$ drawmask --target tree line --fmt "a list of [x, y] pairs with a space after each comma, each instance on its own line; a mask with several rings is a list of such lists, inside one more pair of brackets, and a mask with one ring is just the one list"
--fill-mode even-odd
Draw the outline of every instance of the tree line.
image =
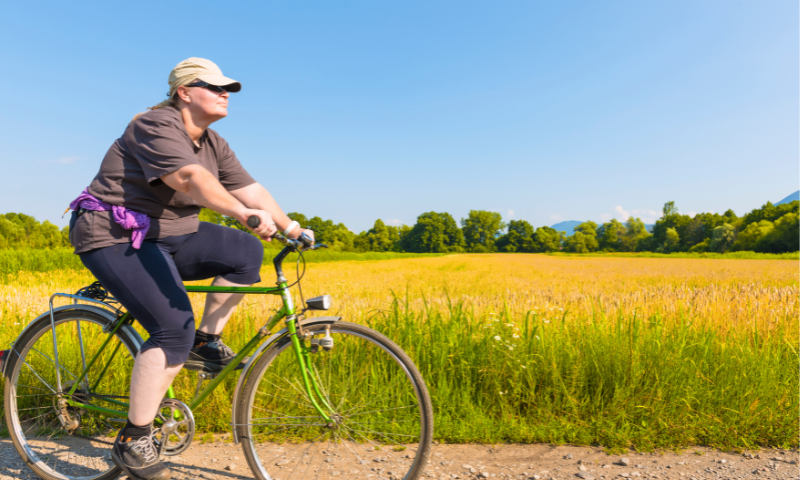
[[[707, 252], [750, 251], [769, 253], [795, 252], [800, 250], [799, 201], [774, 206], [769, 202], [739, 218], [731, 209], [722, 214], [702, 213], [693, 216], [680, 214], [674, 201], [664, 204], [661, 216], [650, 233], [640, 218], [630, 217], [625, 223], [614, 219], [602, 224], [586, 221], [577, 226], [572, 236], [544, 225], [536, 228], [526, 220], [511, 220], [506, 223], [498, 212], [473, 210], [458, 222], [447, 212], [427, 212], [418, 216], [415, 225], [391, 226], [378, 219], [370, 230], [355, 234], [342, 223], [293, 212], [288, 216], [315, 232], [317, 241], [329, 245], [333, 250], [355, 252], [473, 253], [514, 252], [540, 253], [562, 251], [578, 253], [601, 252]], [[34, 217], [19, 213], [0, 214], [0, 249], [69, 247], [67, 226], [62, 229], [47, 221], [40, 223]], [[238, 221], [204, 208], [199, 215], [201, 220], [247, 231]]]
[[61, 229], [48, 221], [38, 222], [34, 217], [20, 213], [0, 214], [0, 249], [17, 248], [52, 248], [69, 246], [68, 235], [68, 226]]
[[[562, 251], [578, 253], [603, 252], [707, 252], [750, 251], [769, 253], [795, 252], [800, 250], [800, 225], [798, 221], [799, 201], [775, 206], [769, 202], [739, 218], [731, 209], [722, 214], [702, 213], [692, 216], [680, 214], [673, 200], [664, 204], [661, 217], [649, 233], [641, 218], [630, 217], [625, 223], [614, 219], [600, 225], [591, 221], [583, 222], [575, 228], [572, 236], [544, 225], [536, 228], [526, 220], [511, 220], [506, 223], [498, 212], [473, 210], [458, 222], [447, 212], [427, 212], [418, 216], [415, 225], [390, 226], [378, 218], [371, 229], [356, 235], [343, 224], [294, 212], [288, 215], [303, 226], [314, 230], [317, 240], [336, 250], [362, 252], [372, 251], [383, 252], [446, 253], [469, 252], [475, 253], [514, 252], [540, 253]], [[208, 211], [205, 219], [244, 229], [236, 221]]]

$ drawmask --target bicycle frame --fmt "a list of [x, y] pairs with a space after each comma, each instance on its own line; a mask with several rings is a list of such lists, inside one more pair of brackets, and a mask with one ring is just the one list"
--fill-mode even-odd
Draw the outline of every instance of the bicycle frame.
[[[302, 375], [305, 391], [318, 413], [328, 422], [334, 422], [327, 412], [333, 410], [327, 402], [318, 385], [314, 375], [310, 374], [312, 370], [310, 350], [297, 335], [297, 317], [293, 301], [286, 280], [283, 276], [280, 264], [290, 250], [287, 246], [274, 260], [278, 278], [277, 287], [234, 287], [212, 286], [185, 286], [187, 293], [228, 293], [274, 295], [281, 295], [284, 304], [239, 352], [236, 357], [201, 390], [197, 391], [194, 398], [188, 405], [191, 411], [200, 406], [203, 402], [269, 334], [271, 329], [283, 319]], [[69, 406], [90, 410], [112, 416], [127, 417], [127, 408], [129, 404], [115, 399], [98, 396], [97, 399], [126, 409], [125, 411], [102, 407], [74, 400], [73, 395], [82, 381], [88, 378], [88, 372], [92, 368], [108, 345], [113, 336], [123, 324], [133, 324], [134, 318], [129, 312], [122, 314], [119, 310], [104, 302], [80, 296], [56, 293], [50, 298], [50, 310], [53, 338], [57, 385], [60, 393], [62, 391], [53, 308], [53, 299], [58, 296], [74, 298], [76, 304], [78, 300], [99, 303], [116, 311], [118, 319], [110, 326], [108, 336], [93, 357], [87, 362], [84, 352], [82, 338], [79, 327], [79, 338], [83, 370], [65, 396]], [[115, 348], [99, 376], [89, 390], [95, 388], [99, 383], [111, 364], [122, 343], [120, 342]], [[166, 394], [168, 398], [176, 398], [171, 385]]]

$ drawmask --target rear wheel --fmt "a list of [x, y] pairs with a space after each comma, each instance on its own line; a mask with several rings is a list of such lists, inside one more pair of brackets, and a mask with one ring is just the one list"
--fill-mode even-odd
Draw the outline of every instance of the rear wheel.
[[423, 471], [429, 454], [433, 430], [432, 407], [425, 383], [410, 358], [386, 336], [360, 325], [337, 321], [303, 326], [313, 340], [325, 338], [327, 327], [335, 345], [330, 351], [320, 348], [310, 355], [312, 366], [311, 372], [319, 386], [325, 409], [334, 422], [326, 422], [313, 406], [304, 389], [302, 375], [289, 336], [282, 338], [258, 359], [245, 385], [237, 426], [247, 460], [255, 476], [262, 480], [327, 479], [417, 479]]
[[[70, 399], [111, 409], [125, 411], [126, 407], [113, 402], [125, 402], [128, 394], [129, 377], [138, 347], [134, 339], [125, 329], [118, 329], [85, 377], [79, 379], [85, 364], [89, 363], [109, 336], [102, 328], [109, 324], [109, 319], [91, 310], [74, 309], [54, 313], [62, 389], [58, 392], [52, 330], [49, 315], [40, 319], [26, 331], [14, 345], [10, 356], [5, 387], [5, 408], [6, 422], [15, 448], [33, 471], [44, 479], [63, 479], [106, 480], [117, 478], [121, 472], [110, 459], [111, 444], [126, 415], [122, 415], [115, 422], [107, 416], [91, 410], [66, 406], [65, 402]], [[79, 387], [71, 397], [67, 393], [76, 383]]]

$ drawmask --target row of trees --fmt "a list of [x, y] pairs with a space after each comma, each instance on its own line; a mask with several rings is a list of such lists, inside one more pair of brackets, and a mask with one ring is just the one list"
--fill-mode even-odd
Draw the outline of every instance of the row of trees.
[[[800, 224], [798, 220], [800, 201], [775, 206], [769, 203], [739, 218], [731, 209], [722, 214], [702, 213], [692, 217], [680, 214], [674, 202], [664, 204], [661, 217], [650, 232], [639, 218], [630, 218], [624, 223], [614, 219], [600, 225], [589, 220], [577, 226], [571, 236], [547, 226], [535, 228], [525, 220], [504, 221], [499, 213], [472, 209], [467, 217], [458, 222], [448, 213], [429, 212], [421, 214], [414, 225], [391, 226], [378, 219], [370, 230], [357, 234], [350, 231], [344, 224], [296, 213], [288, 215], [305, 227], [314, 230], [317, 240], [338, 251], [443, 253], [458, 252], [551, 252], [560, 250], [579, 253], [599, 251], [624, 252], [646, 251], [667, 253], [676, 252], [721, 252], [742, 250], [773, 253], [800, 251]], [[9, 213], [0, 216], [0, 248], [49, 248], [69, 246], [67, 228], [60, 229], [48, 221], [40, 223], [26, 214]], [[201, 220], [246, 230], [238, 221], [204, 208], [200, 215]]]
[[[624, 224], [615, 219], [601, 225], [589, 221], [578, 225], [572, 235], [563, 237], [560, 248], [568, 252], [585, 253], [596, 251], [649, 252], [669, 253], [674, 252], [706, 252], [751, 251], [770, 253], [794, 252], [800, 250], [800, 224], [798, 220], [799, 201], [776, 206], [768, 203], [740, 218], [730, 209], [723, 214], [703, 213], [693, 216], [681, 215], [673, 202], [668, 202], [663, 206], [662, 217], [655, 223], [651, 233], [639, 218], [630, 217]], [[500, 251], [543, 251], [535, 240], [539, 230], [533, 235], [514, 234], [510, 228], [508, 233], [500, 237], [497, 243]]]
[[55, 225], [47, 221], [41, 223], [31, 216], [19, 213], [0, 214], [0, 249], [15, 248], [53, 248], [69, 245], [67, 227], [60, 229]]
[[775, 206], [769, 202], [760, 208], [755, 209], [742, 217], [737, 217], [733, 211], [729, 210], [722, 214], [701, 213], [692, 217], [680, 214], [672, 201], [665, 204], [662, 217], [656, 222], [651, 236], [642, 240], [636, 247], [635, 251], [681, 252], [679, 251], [701, 252], [752, 251], [770, 253], [794, 252], [799, 250], [800, 238], [800, 225], [798, 218], [800, 202], [796, 201]]
[[448, 213], [428, 212], [420, 215], [413, 226], [389, 226], [377, 219], [372, 229], [357, 235], [349, 231], [343, 224], [295, 213], [288, 215], [314, 231], [318, 239], [338, 250], [361, 251], [435, 252], [551, 252], [560, 250], [579, 253], [599, 251], [616, 252], [650, 251], [663, 253], [680, 252], [721, 252], [745, 250], [772, 253], [794, 252], [800, 250], [800, 225], [798, 221], [800, 202], [796, 201], [776, 206], [769, 203], [739, 218], [731, 209], [722, 214], [702, 213], [692, 217], [680, 214], [673, 201], [664, 204], [662, 215], [650, 232], [640, 218], [631, 217], [624, 223], [614, 219], [602, 224], [588, 221], [577, 226], [572, 235], [544, 226], [535, 228], [526, 220], [511, 220], [506, 224], [499, 213], [474, 209], [459, 223]]

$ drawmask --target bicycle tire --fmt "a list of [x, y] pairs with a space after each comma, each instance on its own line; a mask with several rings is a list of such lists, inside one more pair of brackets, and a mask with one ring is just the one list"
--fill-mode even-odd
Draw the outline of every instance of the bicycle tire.
[[[328, 326], [335, 345], [330, 352], [322, 349], [311, 355], [315, 375], [326, 400], [333, 408], [337, 425], [325, 425], [323, 419], [310, 404], [302, 386], [301, 374], [289, 336], [282, 337], [258, 359], [244, 385], [236, 424], [246, 459], [254, 475], [261, 480], [280, 480], [344, 478], [353, 479], [380, 478], [417, 480], [428, 462], [433, 432], [432, 406], [426, 386], [413, 361], [389, 338], [365, 326], [339, 321], [306, 324], [303, 329], [314, 338], [322, 338]], [[276, 412], [278, 417], [256, 418], [254, 411]]]
[[[120, 425], [111, 425], [102, 414], [88, 410], [77, 411], [71, 407], [67, 409], [72, 419], [80, 414], [79, 426], [70, 434], [58, 418], [56, 405], [57, 387], [50, 316], [46, 313], [26, 329], [14, 345], [6, 371], [5, 396], [5, 411], [6, 423], [15, 448], [30, 469], [42, 478], [48, 480], [66, 480], [80, 478], [84, 480], [111, 480], [123, 473], [110, 459], [111, 445], [102, 442], [112, 442]], [[102, 402], [86, 393], [126, 396], [129, 386], [128, 379], [138, 347], [137, 339], [123, 327], [118, 330], [85, 379], [76, 379], [82, 370], [83, 361], [80, 350], [81, 340], [84, 347], [84, 356], [88, 362], [108, 335], [101, 330], [110, 323], [110, 319], [92, 310], [76, 308], [54, 312], [58, 345], [58, 356], [62, 374], [62, 388], [65, 392], [77, 381], [82, 403]], [[102, 367], [109, 366], [101, 377]]]

